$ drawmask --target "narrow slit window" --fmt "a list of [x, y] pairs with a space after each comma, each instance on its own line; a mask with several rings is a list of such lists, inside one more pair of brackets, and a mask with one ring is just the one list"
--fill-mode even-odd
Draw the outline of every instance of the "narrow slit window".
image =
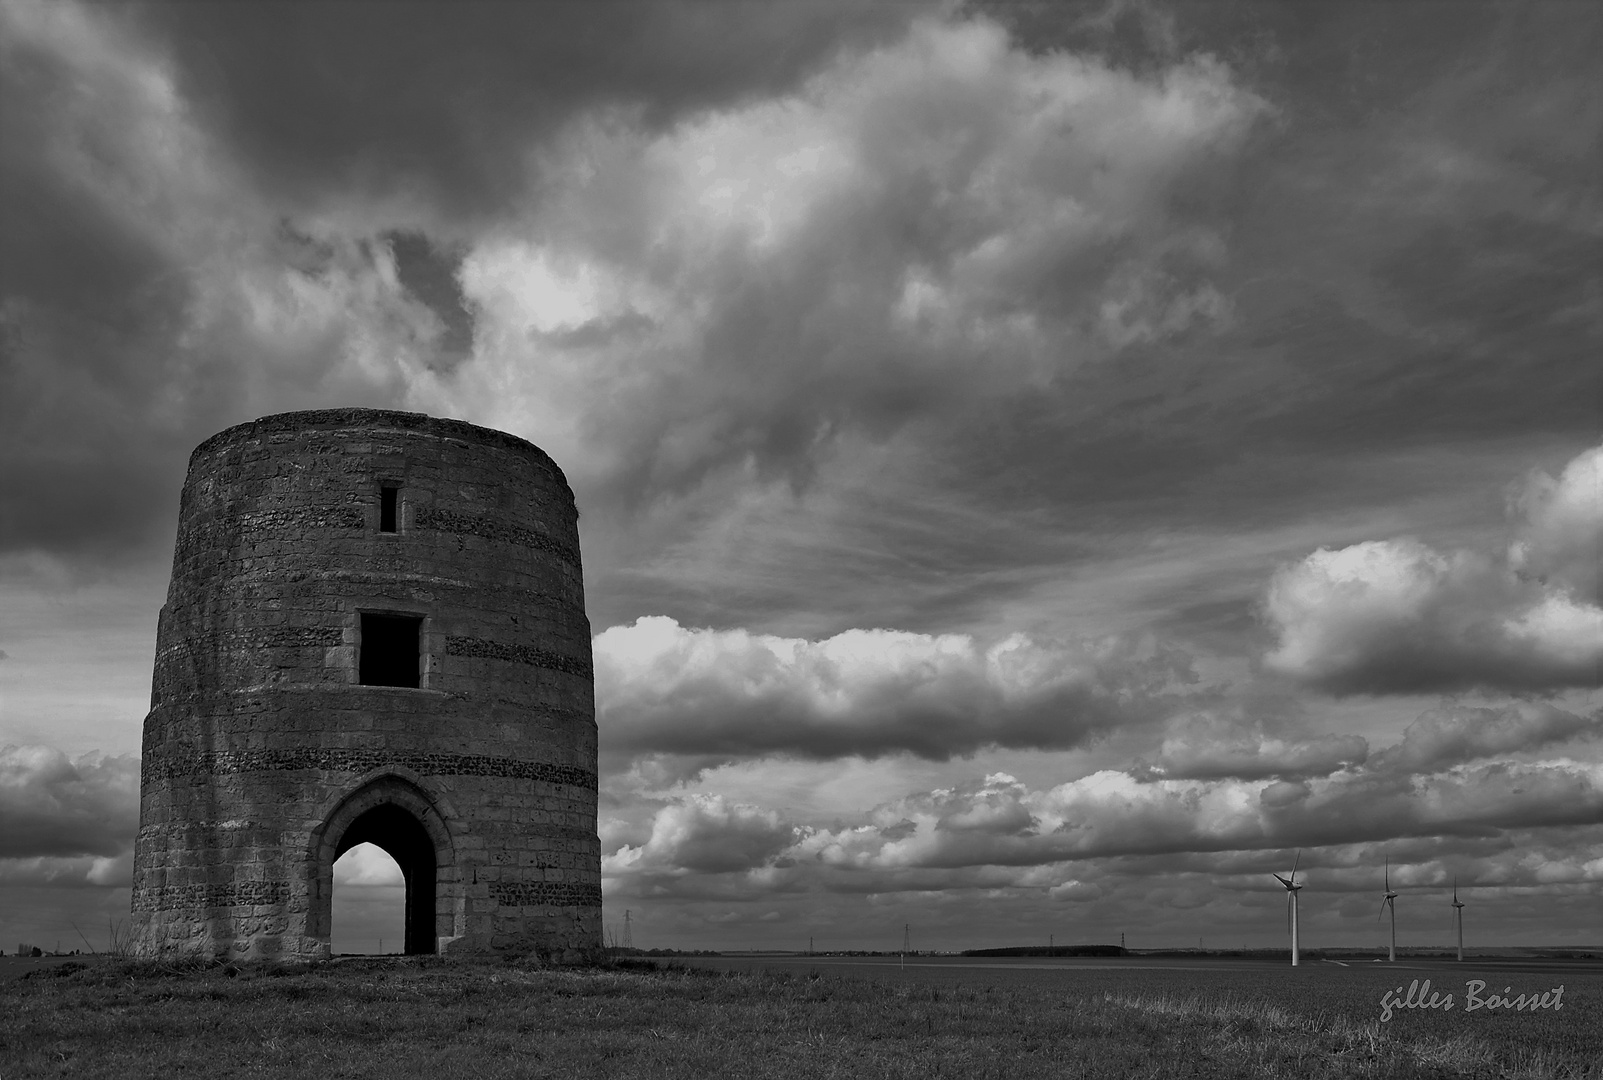
[[359, 680], [362, 685], [388, 686], [418, 688], [420, 684], [421, 632], [422, 617], [362, 614], [359, 653]]
[[397, 532], [398, 488], [394, 486], [382, 486], [381, 494], [380, 532], [393, 533]]

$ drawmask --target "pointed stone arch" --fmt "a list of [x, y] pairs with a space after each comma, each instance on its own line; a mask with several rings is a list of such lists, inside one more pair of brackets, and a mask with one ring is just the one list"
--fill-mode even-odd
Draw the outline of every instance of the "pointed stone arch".
[[405, 952], [410, 955], [438, 953], [443, 943], [461, 935], [465, 909], [449, 821], [454, 815], [443, 798], [428, 791], [410, 770], [393, 769], [365, 776], [323, 816], [321, 825], [312, 832], [308, 858], [313, 877], [307, 936], [315, 940], [325, 956], [331, 951], [333, 867], [339, 857], [359, 843], [371, 843], [385, 851], [399, 865], [406, 882], [405, 923]]

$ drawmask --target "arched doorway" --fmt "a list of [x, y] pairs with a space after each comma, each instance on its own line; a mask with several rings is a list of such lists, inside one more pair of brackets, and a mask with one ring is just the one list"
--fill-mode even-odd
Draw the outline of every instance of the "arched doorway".
[[380, 848], [399, 865], [405, 882], [405, 954], [434, 954], [439, 936], [453, 936], [452, 897], [446, 895], [454, 862], [449, 832], [432, 799], [415, 784], [399, 776], [383, 776], [366, 783], [338, 804], [314, 837], [313, 848], [318, 885], [311, 926], [312, 935], [328, 945], [331, 941], [333, 865], [343, 853], [364, 842]]
[[420, 822], [407, 810], [392, 803], [378, 806], [364, 812], [347, 828], [335, 847], [335, 860], [357, 844], [369, 843], [387, 853], [400, 867], [405, 883], [405, 953], [411, 955], [435, 952], [435, 928], [437, 861], [432, 841]]

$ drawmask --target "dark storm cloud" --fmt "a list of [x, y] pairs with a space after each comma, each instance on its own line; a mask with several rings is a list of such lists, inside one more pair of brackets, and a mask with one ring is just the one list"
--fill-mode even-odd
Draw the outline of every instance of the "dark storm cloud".
[[395, 232], [387, 238], [394, 257], [396, 273], [402, 285], [430, 309], [445, 324], [439, 342], [442, 363], [460, 363], [471, 350], [473, 339], [473, 322], [457, 279], [461, 254], [437, 248], [424, 234], [413, 232]]
[[87, 755], [74, 761], [51, 747], [0, 746], [0, 860], [89, 856], [112, 857], [127, 852], [137, 827], [140, 765], [135, 757]]
[[0, 11], [0, 136], [0, 385], [0, 547], [118, 555], [165, 530], [187, 450], [214, 430], [265, 412], [331, 402], [407, 406], [409, 385], [447, 374], [472, 348], [472, 328], [455, 279], [463, 238], [458, 226], [530, 199], [530, 149], [579, 110], [607, 105], [647, 124], [780, 87], [839, 48], [873, 44], [919, 13], [916, 5], [592, 5], [410, 4], [114, 6], [17, 2]]
[[[1076, 399], [1085, 405], [1084, 423], [1053, 426], [1071, 434], [1084, 455], [1112, 455], [1135, 443], [1170, 461], [1159, 479], [1178, 490], [1186, 513], [1253, 516], [1270, 504], [1319, 502], [1320, 485], [1288, 491], [1309, 470], [1340, 472], [1347, 461], [1419, 446], [1423, 439], [1474, 440], [1541, 431], [1595, 438], [1598, 385], [1593, 355], [1603, 330], [1595, 225], [1600, 206], [1594, 150], [1603, 136], [1603, 99], [1593, 75], [1593, 55], [1603, 45], [1603, 14], [1571, 4], [1455, 6], [1449, 19], [1442, 7], [1414, 4], [997, 4], [996, 16], [1020, 29], [1024, 41], [1107, 52], [1110, 23], [1124, 23], [1129, 40], [1147, 40], [1144, 61], [1200, 48], [1227, 59], [1241, 86], [1269, 99], [1275, 121], [1260, 128], [1234, 178], [1229, 270], [1215, 276], [1233, 305], [1233, 323], [1213, 341], [1128, 349], [1115, 372], [1087, 371], [1075, 383]], [[1203, 485], [1226, 500], [1215, 509], [1188, 494]], [[1130, 34], [1161, 16], [1164, 32]], [[1361, 493], [1329, 493], [1327, 506]]]
[[[182, 274], [165, 252], [61, 177], [60, 156], [52, 153], [60, 115], [98, 106], [96, 88], [83, 86], [60, 57], [8, 33], [0, 34], [0, 243], [0, 458], [0, 550], [21, 546], [76, 547], [92, 532], [115, 543], [139, 534], [158, 506], [166, 512], [170, 470], [152, 466], [172, 447], [169, 434], [147, 416], [170, 373], [168, 349], [188, 294]], [[115, 106], [109, 102], [105, 127], [87, 126], [74, 152], [114, 156]], [[122, 89], [112, 77], [101, 85], [109, 97]]]
[[211, 292], [228, 276], [221, 264], [248, 247], [253, 201], [248, 185], [238, 186], [211, 142], [190, 123], [156, 56], [119, 20], [128, 10], [18, 3], [0, 9], [0, 130], [6, 148], [0, 166], [0, 422], [0, 549], [35, 548], [121, 559], [171, 517], [186, 452], [237, 406], [251, 354], [208, 325]]
[[940, 5], [825, 3], [768, 5], [689, 0], [642, 4], [567, 2], [527, 4], [354, 1], [319, 5], [158, 3], [141, 6], [140, 22], [175, 58], [181, 91], [212, 127], [225, 133], [247, 171], [303, 206], [315, 205], [333, 191], [376, 197], [421, 190], [443, 217], [461, 220], [502, 211], [528, 197], [525, 150], [583, 109], [612, 106], [635, 112], [657, 127], [686, 112], [780, 91], [837, 48], [874, 44], [898, 33], [911, 18]]

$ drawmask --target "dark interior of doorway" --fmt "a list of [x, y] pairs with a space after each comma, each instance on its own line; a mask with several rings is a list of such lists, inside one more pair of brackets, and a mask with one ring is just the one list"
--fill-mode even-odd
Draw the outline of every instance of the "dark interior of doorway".
[[394, 804], [384, 804], [373, 808], [360, 815], [343, 834], [336, 850], [336, 859], [358, 844], [370, 843], [386, 852], [400, 867], [405, 883], [405, 953], [409, 955], [431, 954], [436, 951], [435, 923], [436, 907], [436, 855], [432, 841], [421, 823], [407, 810]]

